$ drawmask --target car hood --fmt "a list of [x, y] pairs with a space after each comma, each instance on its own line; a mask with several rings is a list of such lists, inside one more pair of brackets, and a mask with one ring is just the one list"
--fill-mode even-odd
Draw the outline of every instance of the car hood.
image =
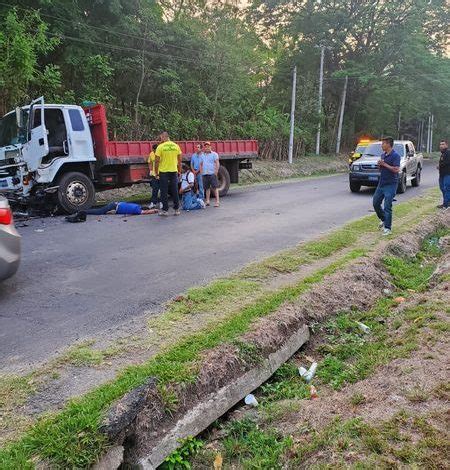
[[361, 164], [377, 164], [377, 163], [380, 158], [379, 156], [373, 156], [375, 157], [369, 156], [365, 156], [363, 155], [362, 157], [358, 159], [358, 163]]

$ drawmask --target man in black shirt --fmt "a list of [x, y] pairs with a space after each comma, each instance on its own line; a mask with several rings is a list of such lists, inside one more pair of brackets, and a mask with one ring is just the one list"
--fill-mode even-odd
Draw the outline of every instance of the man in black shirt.
[[448, 140], [440, 140], [440, 146], [441, 154], [438, 167], [439, 173], [439, 185], [443, 195], [443, 204], [438, 206], [440, 208], [447, 209], [450, 205], [450, 152], [448, 148]]

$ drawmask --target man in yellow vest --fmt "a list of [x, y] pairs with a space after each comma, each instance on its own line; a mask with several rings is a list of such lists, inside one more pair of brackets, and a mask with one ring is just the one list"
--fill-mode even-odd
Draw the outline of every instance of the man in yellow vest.
[[162, 209], [162, 203], [159, 202], [159, 194], [160, 187], [159, 181], [156, 177], [155, 172], [155, 163], [156, 157], [155, 152], [158, 146], [157, 144], [152, 144], [152, 150], [149, 155], [148, 161], [150, 176], [150, 184], [152, 191], [151, 197], [151, 201], [148, 209], [152, 209], [157, 207], [159, 203], [159, 208]]
[[169, 187], [173, 199], [174, 215], [180, 215], [178, 189], [178, 180], [181, 174], [181, 165], [182, 153], [180, 148], [175, 142], [171, 141], [167, 132], [162, 132], [160, 136], [161, 143], [158, 146], [155, 152], [155, 177], [159, 178], [162, 209], [159, 213], [160, 216], [168, 216], [168, 197]]

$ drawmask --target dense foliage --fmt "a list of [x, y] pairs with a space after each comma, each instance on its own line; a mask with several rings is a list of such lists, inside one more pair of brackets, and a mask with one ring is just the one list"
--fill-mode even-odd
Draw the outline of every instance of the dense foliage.
[[[358, 135], [387, 133], [417, 140], [419, 125], [433, 112], [435, 121], [435, 141], [450, 132], [450, 59], [446, 56], [450, 13], [445, 0], [345, 0], [255, 0], [247, 8], [228, 2], [223, 3], [204, 0], [21, 0], [7, 4], [0, 1], [0, 113], [43, 94], [47, 101], [79, 103], [86, 99], [107, 103], [112, 134], [117, 138], [140, 139], [153, 137], [161, 129], [168, 129], [176, 139], [210, 138], [254, 138], [285, 143], [289, 132], [291, 73], [294, 63], [298, 66], [296, 134], [301, 151], [312, 150], [319, 118], [323, 123], [323, 150], [333, 151], [344, 76], [350, 76], [344, 126], [344, 144], [351, 147]], [[317, 104], [319, 45], [326, 46], [323, 112], [319, 114]]]

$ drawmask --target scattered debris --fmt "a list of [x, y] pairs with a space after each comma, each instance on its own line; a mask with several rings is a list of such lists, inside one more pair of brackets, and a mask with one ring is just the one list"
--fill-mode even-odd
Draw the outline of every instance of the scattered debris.
[[405, 302], [406, 299], [405, 298], [400, 296], [401, 297], [396, 297], [394, 300], [395, 303], [400, 304], [404, 302]]
[[313, 363], [309, 369], [310, 370], [307, 370], [303, 367], [299, 367], [298, 371], [299, 371], [300, 376], [308, 383], [312, 380], [316, 372], [318, 363], [314, 362]]
[[244, 400], [246, 405], [254, 406], [254, 407], [258, 406], [258, 402], [256, 398], [253, 394], [248, 394], [245, 398]]
[[38, 233], [41, 233], [45, 231], [44, 229], [35, 229], [34, 231]]
[[370, 333], [370, 327], [361, 322], [358, 321], [356, 322], [360, 330], [367, 334]]
[[319, 398], [316, 387], [315, 388], [312, 384], [310, 387], [310, 399], [315, 399]]
[[222, 457], [221, 453], [218, 453], [215, 458], [213, 465], [214, 465], [214, 470], [222, 470], [223, 461], [223, 457]]
[[383, 290], [383, 294], [387, 296], [389, 296], [393, 293], [392, 292], [390, 289], [386, 288], [384, 289]]

